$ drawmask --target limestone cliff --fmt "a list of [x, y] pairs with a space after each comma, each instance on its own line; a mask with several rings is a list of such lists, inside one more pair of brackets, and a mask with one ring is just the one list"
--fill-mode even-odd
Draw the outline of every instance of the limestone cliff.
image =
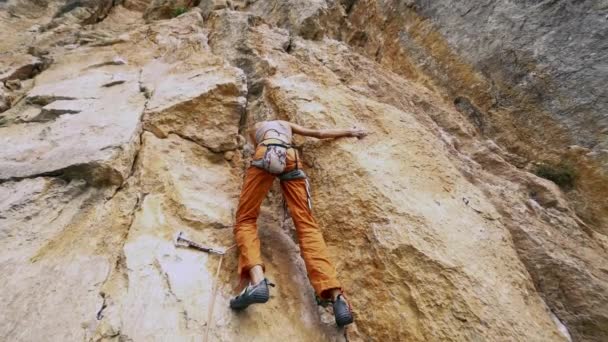
[[[202, 341], [209, 330], [209, 341], [603, 341], [608, 337], [608, 223], [605, 102], [607, 7], [603, 2], [561, 2], [509, 3], [491, 0], [480, 6], [472, 2], [288, 0], [283, 1], [153, 0], [96, 1], [11, 0], [0, 2], [0, 296], [0, 339], [8, 341]], [[236, 314], [227, 307], [238, 281], [235, 249], [228, 250], [213, 290], [220, 257], [173, 246], [172, 236], [180, 230], [201, 243], [225, 250], [233, 244], [232, 227], [242, 178], [252, 154], [242, 132], [251, 122], [279, 118], [314, 128], [362, 126], [372, 133], [364, 139], [319, 140], [307, 138], [296, 141], [311, 180], [315, 213], [356, 314], [356, 323], [343, 330], [336, 327], [330, 310], [317, 306], [301, 259], [293, 225], [281, 205], [280, 189], [275, 185], [264, 204], [258, 224], [269, 278], [278, 283], [269, 302]]]

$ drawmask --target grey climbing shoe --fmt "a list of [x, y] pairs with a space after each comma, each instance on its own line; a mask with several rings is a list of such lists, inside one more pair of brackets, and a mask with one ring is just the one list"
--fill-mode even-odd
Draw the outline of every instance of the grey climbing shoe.
[[333, 303], [333, 307], [336, 324], [340, 327], [353, 323], [353, 316], [352, 311], [350, 306], [344, 298], [343, 294], [339, 294], [337, 298]]
[[276, 286], [270, 282], [266, 278], [254, 286], [250, 284], [238, 295], [230, 300], [230, 307], [235, 310], [241, 310], [247, 308], [249, 305], [257, 303], [266, 303], [269, 299], [269, 290], [268, 286]]

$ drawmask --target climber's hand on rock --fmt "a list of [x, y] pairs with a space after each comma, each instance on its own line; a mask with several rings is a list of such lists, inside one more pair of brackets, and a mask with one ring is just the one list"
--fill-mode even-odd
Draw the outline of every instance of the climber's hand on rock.
[[368, 135], [368, 134], [367, 130], [355, 127], [355, 128], [350, 129], [349, 133], [349, 137], [355, 137], [359, 139], [360, 139]]

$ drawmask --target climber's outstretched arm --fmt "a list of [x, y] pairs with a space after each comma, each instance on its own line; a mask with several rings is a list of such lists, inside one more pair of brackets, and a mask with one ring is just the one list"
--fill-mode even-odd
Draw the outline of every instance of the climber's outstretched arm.
[[366, 130], [357, 128], [349, 129], [309, 129], [293, 123], [288, 123], [291, 127], [294, 134], [313, 137], [321, 139], [332, 138], [349, 137], [353, 137], [362, 138], [368, 134]]

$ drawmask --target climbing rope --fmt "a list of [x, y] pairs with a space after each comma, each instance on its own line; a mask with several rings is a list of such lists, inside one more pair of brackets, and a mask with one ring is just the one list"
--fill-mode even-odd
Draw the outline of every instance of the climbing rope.
[[214, 277], [212, 293], [211, 301], [208, 312], [207, 325], [205, 335], [204, 342], [208, 342], [209, 334], [212, 325], [213, 319], [214, 307], [217, 291], [219, 287], [219, 275], [223, 261], [224, 256], [227, 252], [236, 247], [236, 243], [228, 248], [221, 254], [216, 272]]

